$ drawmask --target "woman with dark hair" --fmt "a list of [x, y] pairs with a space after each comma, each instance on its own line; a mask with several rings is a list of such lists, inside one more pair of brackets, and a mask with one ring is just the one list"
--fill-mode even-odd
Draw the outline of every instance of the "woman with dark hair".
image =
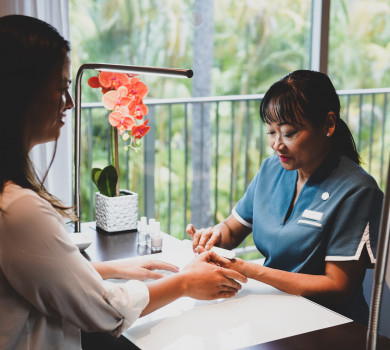
[[248, 277], [267, 283], [285, 292], [307, 297], [362, 323], [368, 323], [368, 307], [363, 295], [362, 286], [366, 268], [375, 263], [375, 255], [383, 196], [374, 179], [359, 166], [359, 156], [352, 136], [346, 124], [340, 118], [340, 104], [338, 96], [328, 76], [319, 72], [300, 70], [289, 74], [271, 86], [263, 98], [260, 108], [261, 119], [266, 125], [269, 144], [276, 154], [265, 160], [242, 198], [237, 204], [228, 218], [214, 227], [196, 230], [191, 223], [186, 230], [192, 236], [194, 251], [208, 250], [214, 245], [230, 249], [237, 247], [252, 231], [255, 245], [265, 258], [264, 266], [237, 259], [233, 260], [220, 258], [216, 261], [221, 266], [235, 269]]
[[35, 145], [51, 141], [56, 141], [65, 122], [66, 111], [73, 108], [73, 101], [69, 93], [71, 82], [69, 44], [52, 26], [35, 18], [14, 15], [0, 18], [0, 99], [2, 107], [0, 113], [0, 349], [80, 349], [80, 330], [101, 332], [109, 331], [118, 336], [138, 318], [182, 296], [188, 296], [200, 299], [231, 298], [240, 288], [238, 281], [245, 282], [246, 278], [238, 272], [207, 263], [216, 256], [212, 251], [201, 255], [181, 271], [147, 284], [134, 280], [123, 283], [109, 283], [101, 278], [158, 279], [162, 274], [148, 270], [162, 269], [178, 272], [176, 266], [156, 261], [110, 262], [93, 265], [86, 260], [71, 241], [62, 218], [74, 218], [71, 210], [46, 191], [34, 170], [29, 158], [29, 152]]

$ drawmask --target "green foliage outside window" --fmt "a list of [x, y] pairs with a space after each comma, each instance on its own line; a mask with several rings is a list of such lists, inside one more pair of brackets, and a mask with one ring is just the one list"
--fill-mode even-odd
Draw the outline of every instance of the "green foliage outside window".
[[[212, 95], [216, 96], [264, 93], [271, 84], [292, 70], [309, 68], [311, 17], [311, 0], [242, 1], [226, 0], [214, 0], [214, 62], [212, 72]], [[194, 11], [195, 0], [70, 0], [72, 59], [74, 72], [84, 62], [100, 62], [152, 66], [191, 68], [196, 54], [192, 48], [194, 28], [202, 23], [202, 16]], [[371, 1], [355, 0], [331, 1], [329, 48], [329, 75], [338, 90], [346, 89], [390, 87], [390, 2], [383, 0]], [[262, 131], [258, 113], [258, 103], [250, 102], [250, 125], [249, 164], [245, 165], [243, 155], [245, 140], [245, 101], [236, 104], [237, 132], [235, 136], [235, 182], [233, 188], [233, 204], [242, 196], [246, 184], [255, 174], [262, 158], [271, 154], [264, 141], [264, 153], [260, 154], [259, 147]], [[183, 209], [184, 177], [184, 112], [182, 108], [172, 106], [172, 153], [172, 201], [171, 234], [183, 239], [185, 224]], [[159, 106], [156, 111], [156, 189], [155, 200], [156, 216], [162, 223], [162, 230], [167, 229], [168, 197], [167, 193], [169, 173], [168, 166], [169, 111]], [[383, 127], [382, 115], [387, 111], [371, 108], [372, 101], [352, 99], [347, 112], [346, 107], [348, 102], [342, 97], [344, 118], [348, 117], [351, 128], [357, 138], [358, 107], [362, 104], [366, 122], [374, 115], [373, 136], [365, 128], [360, 136], [359, 147], [364, 160], [373, 152], [375, 161], [369, 170], [379, 180], [379, 156], [382, 145], [378, 143]], [[89, 220], [89, 161], [86, 156], [90, 150], [88, 141], [93, 141], [93, 166], [98, 167], [106, 163], [108, 153], [106, 116], [104, 110], [93, 110], [91, 131], [84, 129], [84, 135], [88, 135], [82, 145], [83, 162], [82, 179], [83, 220]], [[190, 97], [192, 93], [191, 79], [142, 78], [149, 87], [149, 98], [169, 98]], [[219, 106], [220, 119], [219, 150], [220, 157], [219, 174], [230, 174], [230, 125], [231, 105], [222, 102]], [[230, 189], [229, 176], [219, 176], [217, 221], [230, 214]], [[132, 191], [143, 184], [143, 155], [131, 153], [130, 158], [128, 183]], [[101, 95], [91, 89], [83, 88], [83, 102], [100, 102]], [[215, 145], [215, 106], [210, 113], [212, 129], [212, 144]], [[214, 175], [212, 171], [211, 192], [214, 199]], [[197, 126], [189, 114], [189, 128]], [[121, 163], [126, 164], [126, 154], [122, 153]], [[185, 217], [190, 221], [191, 213], [189, 207]], [[85, 85], [89, 76], [87, 72], [83, 80]], [[386, 148], [390, 148], [390, 143], [386, 137]], [[249, 179], [245, 179], [246, 168]], [[140, 208], [144, 205], [140, 197]], [[382, 107], [383, 101], [377, 101]], [[127, 185], [125, 180], [122, 187]]]

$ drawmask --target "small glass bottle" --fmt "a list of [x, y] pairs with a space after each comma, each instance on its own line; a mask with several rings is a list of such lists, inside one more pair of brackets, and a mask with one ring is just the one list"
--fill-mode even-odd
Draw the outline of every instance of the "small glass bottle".
[[150, 239], [151, 239], [152, 236], [154, 231], [154, 228], [156, 220], [154, 218], [150, 218], [149, 221], [148, 227], [148, 231]]
[[153, 227], [154, 221], [154, 219], [149, 219], [149, 226], [147, 223], [146, 226], [145, 234], [144, 236], [145, 246], [149, 248], [151, 247], [151, 234], [150, 229], [152, 225]]
[[160, 222], [155, 222], [154, 225], [154, 229], [151, 238], [151, 249], [152, 253], [162, 252], [162, 238], [160, 228]]
[[146, 246], [147, 244], [147, 239], [146, 235], [148, 234], [147, 229], [148, 231], [147, 220], [147, 219], [144, 215], [142, 218], [141, 216], [138, 226], [138, 245]]

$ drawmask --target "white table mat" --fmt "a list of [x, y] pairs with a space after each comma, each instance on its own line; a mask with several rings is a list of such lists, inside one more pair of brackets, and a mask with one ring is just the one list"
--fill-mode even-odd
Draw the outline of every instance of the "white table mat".
[[[306, 299], [301, 297], [287, 294], [263, 283], [253, 280], [249, 280], [234, 298], [209, 301], [200, 301], [185, 297], [178, 300], [152, 313], [137, 320], [123, 335], [143, 350], [203, 350], [225, 350], [242, 348], [320, 329], [351, 322], [351, 320]], [[191, 249], [182, 245], [178, 245], [168, 251], [148, 256], [148, 258], [160, 259], [182, 267], [194, 257]]]

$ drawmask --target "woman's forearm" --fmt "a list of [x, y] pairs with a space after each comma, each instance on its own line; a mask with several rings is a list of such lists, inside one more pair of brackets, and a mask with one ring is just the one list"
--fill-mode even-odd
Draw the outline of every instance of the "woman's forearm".
[[227, 249], [234, 249], [250, 234], [251, 230], [247, 227], [238, 222], [231, 214], [228, 218], [214, 227], [219, 229], [221, 233], [221, 240], [220, 247]]
[[221, 235], [221, 240], [217, 245], [222, 248], [228, 249], [232, 249], [236, 247], [235, 242], [235, 240], [233, 240], [232, 234], [228, 226], [225, 222], [222, 222], [214, 226], [214, 231], [219, 231]]
[[343, 304], [350, 296], [351, 292], [355, 289], [356, 285], [362, 281], [366, 265], [367, 257], [363, 253], [358, 261], [326, 262], [325, 267], [325, 271], [323, 275], [314, 275], [285, 271], [262, 266], [257, 264], [238, 259], [231, 263], [223, 266], [235, 269], [248, 277], [270, 285], [280, 290], [290, 294], [299, 295], [310, 298], [329, 306], [333, 306]]
[[318, 296], [322, 294], [327, 294], [331, 292], [335, 292], [341, 288], [335, 281], [324, 275], [313, 275], [291, 272], [260, 266], [256, 264], [247, 262], [248, 265], [246, 269], [247, 277], [251, 278], [270, 285], [289, 294], [299, 295], [307, 297]]
[[149, 290], [149, 303], [142, 312], [141, 315], [142, 316], [146, 315], [156, 310], [161, 307], [166, 305], [175, 300], [185, 295], [186, 285], [183, 276], [180, 274], [174, 274], [154, 282], [146, 283]]
[[103, 279], [116, 278], [115, 272], [114, 269], [110, 265], [105, 262], [91, 262], [92, 265], [95, 269], [101, 276]]

